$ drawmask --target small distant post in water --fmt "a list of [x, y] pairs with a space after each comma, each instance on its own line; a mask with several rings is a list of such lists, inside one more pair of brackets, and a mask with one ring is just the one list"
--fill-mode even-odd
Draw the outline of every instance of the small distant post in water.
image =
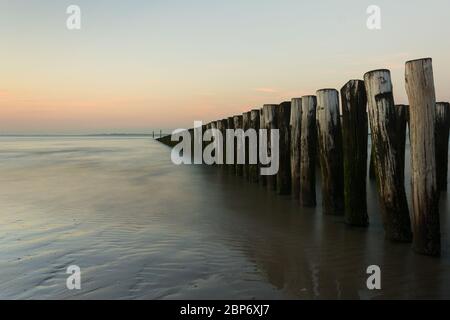
[[282, 102], [276, 109], [277, 115], [277, 127], [279, 130], [279, 169], [277, 175], [277, 193], [281, 195], [286, 195], [290, 194], [291, 190], [291, 178], [290, 155], [290, 135], [289, 128], [291, 108], [291, 100], [286, 102]]
[[300, 198], [300, 171], [301, 137], [301, 126], [302, 106], [302, 102], [301, 98], [293, 98], [291, 102], [290, 130], [290, 141], [291, 145], [290, 149], [291, 175], [291, 187], [293, 196], [296, 200]]
[[[267, 148], [269, 157], [271, 157], [272, 153], [271, 146], [272, 141], [271, 140], [271, 130], [273, 129], [277, 129], [277, 117], [276, 108], [278, 108], [278, 105], [268, 104], [263, 106], [265, 122], [265, 126], [267, 130], [268, 138]], [[276, 186], [277, 180], [276, 175], [270, 175], [266, 177], [267, 181], [267, 185], [268, 189], [272, 190], [276, 190]]]
[[369, 222], [367, 211], [367, 196], [366, 192], [367, 174], [368, 144], [368, 121], [366, 108], [367, 102], [364, 81], [360, 80], [350, 80], [341, 90], [341, 94], [343, 118], [342, 126], [343, 140], [344, 180], [345, 210], [345, 220], [348, 225], [363, 227], [368, 226]]
[[300, 202], [303, 207], [312, 207], [316, 206], [315, 174], [316, 162], [316, 110], [317, 100], [316, 96], [303, 96], [302, 99], [301, 143], [300, 182]]
[[[234, 154], [235, 160], [235, 168], [236, 176], [243, 176], [243, 164], [239, 164], [237, 155], [242, 153], [242, 148], [244, 148], [244, 141], [240, 139], [236, 139], [235, 144], [235, 150]], [[236, 130], [243, 129], [243, 117], [242, 115], [238, 115], [233, 117], [234, 123], [234, 129]]]
[[436, 147], [436, 165], [437, 185], [439, 191], [447, 191], [448, 164], [449, 140], [450, 116], [450, 103], [446, 102], [438, 102], [436, 105], [435, 137], [436, 141], [435, 143]]
[[[257, 153], [259, 149], [259, 139], [260, 117], [260, 110], [258, 109], [254, 109], [256, 110], [251, 110], [250, 127], [250, 128], [255, 130], [257, 137], [257, 145], [255, 146], [250, 146], [250, 148], [255, 148]], [[259, 167], [258, 163], [254, 164], [250, 164], [249, 169], [249, 178], [250, 182], [257, 183], [258, 183], [259, 177]]]
[[331, 215], [344, 215], [344, 188], [342, 138], [339, 104], [339, 94], [337, 90], [333, 89], [323, 89], [316, 92], [317, 98], [316, 116], [317, 126], [317, 139], [322, 181], [323, 213]]
[[[250, 180], [249, 172], [250, 170], [249, 155], [250, 147], [249, 143], [250, 143], [249, 139], [244, 138], [245, 160], [245, 162], [243, 166], [243, 175], [246, 180]], [[246, 133], [249, 128], [250, 130], [251, 116], [251, 111], [247, 112], [244, 112], [242, 116], [243, 116], [243, 129]]]
[[364, 79], [368, 102], [369, 118], [372, 136], [371, 137], [375, 152], [374, 162], [382, 219], [386, 234], [386, 238], [392, 241], [405, 242], [411, 241], [412, 235], [409, 213], [405, 189], [403, 179], [401, 181], [404, 164], [401, 164], [398, 155], [399, 151], [398, 148], [400, 139], [397, 135], [397, 113], [394, 103], [392, 83], [389, 70], [375, 70], [365, 74]]
[[160, 139], [162, 136], [162, 130], [160, 130]]
[[440, 243], [439, 196], [437, 187], [436, 168], [435, 134], [436, 102], [432, 64], [432, 60], [428, 58], [406, 62], [405, 77], [405, 82], [410, 108], [411, 152], [411, 167], [412, 177], [411, 181], [412, 203], [413, 246], [414, 250], [422, 255], [439, 256], [441, 248]]
[[[259, 110], [259, 129], [266, 129], [266, 125], [264, 115], [263, 108], [262, 108], [260, 109]], [[261, 185], [266, 186], [267, 184], [267, 178], [265, 175], [261, 175], [259, 171], [258, 173], [259, 177], [258, 180]], [[262, 152], [261, 147], [261, 140], [259, 140], [259, 153], [261, 153]], [[258, 133], [258, 139], [260, 139], [260, 135]]]

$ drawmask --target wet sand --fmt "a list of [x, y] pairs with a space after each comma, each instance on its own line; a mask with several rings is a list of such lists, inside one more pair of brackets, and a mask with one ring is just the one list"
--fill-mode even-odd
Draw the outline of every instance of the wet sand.
[[[174, 166], [170, 161], [170, 149], [148, 138], [55, 137], [27, 138], [2, 137], [0, 153], [0, 298], [10, 299], [307, 299], [450, 298], [450, 252], [449, 229], [450, 197], [444, 193], [441, 198], [441, 220], [443, 255], [440, 259], [415, 255], [408, 244], [393, 244], [385, 241], [380, 219], [375, 184], [368, 182], [368, 198], [370, 225], [368, 229], [350, 228], [345, 225], [342, 218], [322, 216], [320, 206], [320, 191], [317, 209], [302, 209], [294, 199], [278, 196], [257, 185], [248, 184], [240, 178], [224, 175], [215, 168], [200, 166]], [[382, 291], [369, 291], [366, 287], [366, 267], [372, 264], [380, 265], [382, 272]], [[82, 290], [72, 292], [66, 288], [66, 267], [74, 264], [80, 266], [82, 273]], [[409, 175], [409, 155], [407, 151], [407, 180]], [[406, 184], [409, 195], [409, 179]]]

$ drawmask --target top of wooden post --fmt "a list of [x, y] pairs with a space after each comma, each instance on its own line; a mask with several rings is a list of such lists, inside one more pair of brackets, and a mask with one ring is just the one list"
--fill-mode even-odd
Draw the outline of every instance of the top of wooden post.
[[389, 72], [390, 74], [390, 70], [388, 69], [376, 69], [369, 71], [364, 74], [364, 79], [367, 77], [365, 76], [372, 73], [383, 72]]
[[325, 92], [330, 91], [337, 92], [337, 90], [333, 88], [325, 88], [317, 90], [317, 92]]
[[371, 101], [375, 106], [375, 96], [379, 94], [392, 93], [393, 89], [390, 70], [386, 69], [377, 69], [379, 70], [374, 70], [367, 72], [364, 76], [364, 80], [368, 98], [369, 105], [370, 107]]
[[427, 58], [422, 58], [410, 60], [405, 63], [407, 64], [421, 61], [425, 61], [430, 60], [428, 61], [432, 62], [432, 58], [430, 57], [425, 57]]

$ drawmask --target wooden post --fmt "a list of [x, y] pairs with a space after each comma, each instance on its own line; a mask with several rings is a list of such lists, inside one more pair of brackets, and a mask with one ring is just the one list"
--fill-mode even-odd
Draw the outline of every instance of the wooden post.
[[400, 166], [400, 180], [405, 182], [405, 173], [404, 175], [405, 167], [405, 160], [406, 138], [406, 132], [408, 112], [409, 106], [405, 105], [395, 105], [396, 129], [396, 133], [398, 145], [396, 147], [398, 159]]
[[386, 238], [393, 241], [408, 242], [412, 239], [410, 220], [408, 207], [404, 184], [401, 178], [403, 168], [399, 160], [398, 153], [399, 138], [396, 131], [397, 122], [396, 119], [396, 108], [394, 104], [391, 79], [389, 70], [375, 70], [365, 74], [364, 78], [368, 102], [369, 118], [372, 136], [371, 137], [375, 152], [374, 163], [382, 218], [386, 233]]
[[[220, 161], [220, 159], [223, 159], [223, 148], [221, 153], [218, 146], [219, 142], [217, 137], [216, 135], [215, 141], [216, 147], [216, 151], [218, 155], [218, 160], [216, 161]], [[222, 125], [220, 120], [216, 120], [215, 123], [214, 121], [216, 129], [220, 132], [222, 131]], [[217, 163], [218, 167], [219, 167], [223, 166], [219, 163]]]
[[[265, 119], [263, 109], [262, 107], [259, 111], [259, 129], [266, 129]], [[266, 186], [267, 184], [267, 178], [265, 175], [261, 175], [260, 173], [260, 169], [261, 167], [259, 164], [258, 168], [259, 172], [258, 171], [259, 178], [258, 180], [261, 185]], [[258, 148], [261, 148], [261, 144], [259, 140], [259, 143]], [[261, 150], [260, 151], [259, 149], [258, 154], [260, 154]], [[259, 132], [258, 134], [258, 140], [259, 138]]]
[[[209, 124], [208, 122], [205, 126], [205, 130], [206, 128], [205, 132], [212, 129], [212, 125], [210, 121]], [[206, 146], [210, 144], [212, 140], [208, 141], [204, 141], [205, 145], [205, 149], [206, 147]]]
[[[249, 143], [248, 139], [244, 139], [245, 159], [245, 163], [243, 166], [243, 175], [246, 180], [250, 180], [249, 173], [249, 167], [250, 169], [249, 160]], [[251, 118], [251, 113], [250, 111], [248, 112], [244, 112], [243, 115], [243, 129], [245, 133], [249, 128], [250, 130]]]
[[291, 101], [286, 101], [288, 102], [283, 102], [275, 109], [277, 114], [277, 127], [279, 131], [279, 169], [277, 175], [277, 193], [281, 195], [286, 195], [290, 194], [291, 190], [291, 178], [290, 155], [290, 133], [289, 129], [290, 123]]
[[[244, 146], [242, 141], [238, 141], [238, 139], [235, 139], [235, 151], [234, 155], [235, 161], [235, 168], [236, 176], [243, 176], [243, 165], [237, 163], [237, 154], [242, 151], [241, 150]], [[243, 129], [243, 115], [233, 116], [235, 130], [242, 129]]]
[[[210, 140], [205, 142], [205, 148], [208, 144], [209, 145], [214, 142], [214, 138], [213, 136]], [[212, 128], [212, 122], [210, 122], [206, 124], [206, 130], [211, 130]]]
[[450, 103], [446, 102], [438, 102], [436, 105], [435, 137], [436, 141], [435, 143], [436, 153], [436, 165], [437, 185], [439, 191], [446, 191], [447, 189], [448, 166], [449, 138], [450, 116]]
[[300, 158], [301, 150], [300, 146], [301, 142], [301, 126], [302, 106], [302, 102], [301, 98], [293, 98], [291, 102], [290, 130], [290, 140], [291, 146], [290, 150], [291, 174], [291, 187], [293, 196], [296, 200], [300, 198]]
[[439, 194], [437, 188], [436, 168], [435, 135], [436, 102], [432, 64], [432, 60], [429, 58], [410, 61], [406, 63], [405, 77], [407, 94], [410, 106], [411, 152], [411, 165], [412, 177], [411, 181], [413, 214], [412, 219], [413, 232], [414, 236], [413, 245], [415, 251], [422, 254], [434, 256], [440, 256], [440, 231], [439, 208]]
[[316, 206], [315, 174], [316, 162], [316, 110], [317, 100], [316, 96], [303, 96], [302, 99], [301, 143], [300, 174], [301, 172], [300, 187], [300, 202], [303, 207], [312, 207]]
[[[271, 131], [272, 129], [276, 129], [277, 123], [277, 117], [276, 108], [278, 108], [278, 105], [268, 104], [263, 106], [265, 122], [265, 126], [267, 130], [268, 138], [268, 152], [269, 158], [272, 154], [271, 145]], [[277, 183], [276, 175], [272, 175], [274, 176], [266, 176], [267, 182], [267, 187], [271, 190], [276, 190], [276, 181]]]
[[323, 89], [316, 92], [317, 98], [316, 116], [317, 126], [317, 139], [322, 181], [322, 205], [324, 214], [335, 215], [344, 215], [344, 187], [342, 137], [339, 104], [339, 94], [337, 90], [333, 89]]
[[193, 164], [195, 160], [194, 150], [195, 146], [194, 132], [194, 128], [190, 128], [189, 130], [188, 128], [188, 132], [190, 136], [191, 148], [190, 160], [191, 160]]
[[[213, 152], [212, 155], [213, 156], [215, 157], [217, 152], [217, 140], [216, 136], [213, 131], [213, 142], [215, 146], [214, 154]], [[211, 124], [211, 130], [217, 129], [217, 121], [212, 121]], [[216, 165], [217, 165], [217, 163], [213, 164]]]
[[[207, 124], [203, 124], [202, 127], [202, 160], [203, 158], [203, 153], [205, 149], [207, 144], [203, 139], [205, 133], [207, 129]], [[203, 160], [202, 161], [203, 163]]]
[[226, 146], [226, 131], [228, 126], [227, 121], [227, 119], [223, 119], [217, 121], [218, 128], [220, 131], [222, 135], [222, 145], [223, 143], [222, 151], [222, 155], [223, 163], [221, 166], [221, 167], [223, 170], [227, 170], [226, 159], [226, 151], [227, 153]]
[[[258, 153], [259, 147], [259, 138], [260, 116], [260, 109], [256, 109], [251, 111], [250, 128], [255, 130], [257, 135], [257, 140], [258, 138], [256, 149]], [[257, 183], [258, 183], [259, 179], [259, 165], [258, 163], [256, 164], [250, 164], [249, 169], [249, 176], [250, 182]]]
[[[236, 163], [233, 159], [233, 164], [228, 164], [227, 166], [230, 174], [236, 175], [236, 166], [235, 168]], [[227, 120], [227, 129], [231, 129], [234, 130], [234, 118], [232, 117], [228, 117]], [[233, 151], [233, 152], [235, 156], [235, 148]], [[226, 135], [225, 138], [226, 140]]]
[[368, 144], [368, 120], [366, 108], [367, 102], [364, 81], [360, 80], [350, 80], [341, 90], [341, 94], [343, 118], [342, 128], [343, 142], [344, 176], [345, 216], [345, 220], [348, 225], [364, 227], [368, 225], [369, 221], [367, 211], [367, 196], [366, 192], [367, 174]]

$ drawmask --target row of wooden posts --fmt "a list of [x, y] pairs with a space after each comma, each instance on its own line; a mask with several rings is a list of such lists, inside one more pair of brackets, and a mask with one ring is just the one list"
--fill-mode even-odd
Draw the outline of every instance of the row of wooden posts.
[[[347, 225], [364, 227], [368, 225], [366, 184], [368, 156], [368, 129], [370, 125], [372, 147], [369, 176], [376, 179], [383, 223], [387, 239], [399, 242], [413, 242], [413, 249], [420, 254], [436, 256], [440, 254], [439, 192], [447, 189], [448, 150], [450, 119], [450, 103], [436, 103], [432, 64], [432, 59], [426, 58], [407, 62], [405, 76], [409, 105], [394, 105], [393, 89], [389, 70], [376, 70], [366, 73], [363, 80], [351, 80], [340, 89], [342, 116], [340, 111], [339, 92], [334, 89], [318, 90], [315, 96], [305, 96], [275, 105], [269, 104], [254, 110], [206, 124], [202, 130], [217, 128], [225, 135], [225, 129], [256, 129], [279, 129], [279, 172], [273, 176], [260, 176], [258, 165], [248, 164], [248, 142], [244, 143], [247, 164], [219, 165], [234, 175], [245, 177], [248, 181], [261, 184], [281, 195], [291, 194], [305, 207], [316, 206], [315, 169], [318, 161], [321, 167], [323, 214], [344, 215]], [[405, 149], [407, 125], [411, 147], [411, 173], [412, 209], [410, 214], [405, 189]], [[268, 144], [269, 155], [271, 150], [269, 139]]]

